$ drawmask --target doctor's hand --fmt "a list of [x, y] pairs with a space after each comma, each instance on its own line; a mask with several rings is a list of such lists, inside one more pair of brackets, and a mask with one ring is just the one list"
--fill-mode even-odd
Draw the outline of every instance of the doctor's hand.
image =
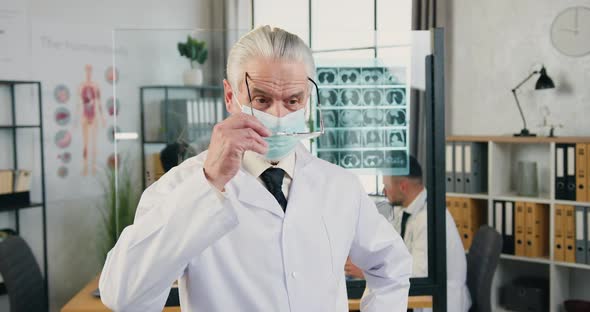
[[356, 266], [351, 262], [350, 258], [347, 258], [347, 260], [345, 266], [345, 275], [351, 277], [362, 279], [364, 278], [364, 275], [361, 269]]
[[232, 115], [223, 121], [214, 126], [208, 151], [204, 166], [204, 172], [209, 182], [219, 190], [223, 191], [226, 184], [230, 180], [236, 175], [240, 167], [244, 152], [248, 150], [261, 154], [266, 154], [269, 146], [263, 138], [272, 134], [260, 121], [258, 121], [254, 116], [242, 113]]

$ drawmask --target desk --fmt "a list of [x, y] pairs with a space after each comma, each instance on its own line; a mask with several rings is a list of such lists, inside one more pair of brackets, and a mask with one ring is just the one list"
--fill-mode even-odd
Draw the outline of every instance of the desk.
[[[96, 277], [71, 299], [61, 310], [61, 312], [106, 312], [110, 310], [104, 306], [100, 300], [92, 295], [92, 293], [98, 286], [98, 277]], [[410, 296], [408, 302], [408, 308], [423, 308], [432, 307], [432, 296]], [[349, 310], [354, 311], [359, 310], [360, 304], [360, 299], [349, 299]], [[180, 307], [165, 307], [163, 312], [181, 312]]]

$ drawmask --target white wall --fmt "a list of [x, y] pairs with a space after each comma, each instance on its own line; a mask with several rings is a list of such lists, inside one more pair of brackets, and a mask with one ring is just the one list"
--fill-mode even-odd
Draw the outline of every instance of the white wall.
[[535, 78], [520, 88], [519, 97], [530, 130], [540, 134], [547, 134], [537, 126], [542, 122], [542, 107], [547, 106], [551, 112], [552, 123], [563, 124], [564, 128], [557, 130], [556, 135], [590, 135], [590, 124], [586, 121], [590, 113], [590, 89], [587, 82], [590, 77], [590, 56], [573, 58], [562, 55], [552, 45], [550, 39], [550, 29], [553, 19], [565, 8], [576, 5], [590, 6], [590, 1], [580, 0], [522, 0], [518, 1], [506, 0], [487, 1], [483, 0], [451, 0], [449, 4], [447, 29], [449, 50], [447, 69], [449, 76], [447, 83], [448, 100], [447, 121], [447, 134], [454, 135], [489, 134], [508, 134], [521, 131], [522, 123], [511, 90], [532, 71], [533, 65], [543, 63], [556, 84], [556, 90], [534, 91]]
[[[15, 62], [25, 64], [16, 72], [1, 72], [0, 79], [39, 79], [47, 77], [47, 73], [38, 74], [34, 66], [35, 62], [31, 48], [31, 34], [35, 32], [36, 25], [53, 24], [69, 25], [73, 29], [93, 29], [86, 36], [109, 36], [114, 28], [186, 28], [207, 28], [221, 16], [219, 5], [212, 0], [170, 0], [166, 1], [146, 0], [108, 0], [100, 1], [78, 0], [31, 0], [20, 2], [20, 0], [0, 0], [0, 8], [18, 3], [26, 15], [27, 41], [26, 50]], [[94, 197], [50, 201], [47, 208], [49, 278], [51, 311], [57, 311], [84, 285], [100, 271], [102, 264], [99, 260], [96, 242], [100, 219], [100, 214], [96, 206], [103, 198], [98, 195]], [[32, 237], [29, 241], [37, 257], [41, 255], [41, 240], [39, 222], [39, 214], [32, 211], [23, 213], [20, 226], [29, 228], [22, 228], [22, 234]], [[14, 221], [11, 214], [0, 214], [0, 225], [5, 226]], [[3, 295], [0, 299], [0, 311], [8, 311], [7, 297]], [[54, 143], [46, 135], [46, 145]], [[68, 70], [68, 64], [63, 64], [64, 70]], [[46, 168], [53, 174], [55, 168]], [[72, 192], [72, 190], [63, 190], [63, 192]], [[5, 157], [3, 153], [0, 158]]]

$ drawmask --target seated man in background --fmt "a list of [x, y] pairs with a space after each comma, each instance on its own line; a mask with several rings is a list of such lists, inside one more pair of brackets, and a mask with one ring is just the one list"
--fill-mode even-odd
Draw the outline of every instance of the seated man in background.
[[[421, 167], [415, 157], [410, 156], [410, 167], [408, 176], [383, 176], [384, 190], [387, 200], [378, 204], [376, 209], [388, 220], [403, 239], [413, 258], [413, 272], [412, 277], [428, 277], [428, 247], [427, 224], [427, 191], [423, 184]], [[448, 211], [446, 212], [447, 282], [447, 311], [458, 312], [467, 312], [471, 305], [471, 300], [466, 283], [466, 275], [467, 267], [465, 254], [462, 242], [453, 219]], [[357, 278], [362, 278], [362, 271], [348, 260], [345, 269], [346, 275]]]

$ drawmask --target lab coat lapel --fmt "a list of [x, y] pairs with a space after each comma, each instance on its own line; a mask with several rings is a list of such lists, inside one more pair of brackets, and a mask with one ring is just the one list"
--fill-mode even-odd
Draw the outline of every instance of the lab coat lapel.
[[[286, 215], [276, 200], [260, 182], [242, 167], [234, 179], [235, 190], [238, 200], [249, 206], [264, 209], [282, 218]], [[300, 143], [295, 150], [296, 156], [295, 167], [288, 198], [287, 211], [292, 207], [296, 206], [299, 201], [309, 200], [309, 196], [310, 192], [306, 191], [310, 183], [306, 181], [307, 177], [304, 169], [309, 162], [314, 158]]]
[[284, 213], [280, 205], [268, 190], [253, 176], [242, 167], [234, 178], [235, 188], [238, 200], [250, 207], [254, 207], [264, 209], [282, 218], [284, 217]]

